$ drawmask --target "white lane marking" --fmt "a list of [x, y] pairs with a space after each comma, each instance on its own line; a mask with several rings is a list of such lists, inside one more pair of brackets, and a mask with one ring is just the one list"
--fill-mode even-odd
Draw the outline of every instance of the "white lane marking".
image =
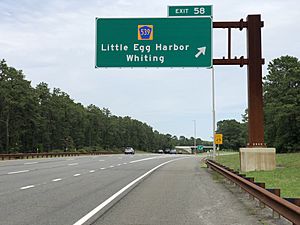
[[78, 163], [70, 163], [72, 164], [68, 164], [68, 166], [78, 165]]
[[76, 159], [74, 159], [70, 158], [72, 159], [66, 159], [66, 161], [72, 161]]
[[143, 161], [154, 159], [159, 158], [163, 158], [160, 156], [158, 157], [154, 157], [146, 158], [138, 160], [131, 161], [128, 163], [133, 163]]
[[35, 185], [30, 185], [22, 187], [21, 186], [20, 190], [23, 190], [35, 187]]
[[93, 173], [95, 172], [95, 170], [91, 170], [88, 172]]
[[21, 173], [25, 173], [31, 171], [29, 170], [24, 170], [20, 171], [16, 171], [7, 173], [8, 175]]
[[98, 161], [101, 162], [106, 161], [102, 159], [100, 160]]
[[37, 164], [39, 162], [27, 162], [29, 163], [24, 163], [24, 165], [28, 165]]
[[126, 163], [126, 162], [122, 164], [124, 165], [128, 164]]
[[105, 170], [107, 168], [102, 167], [104, 168], [100, 168], [101, 170]]
[[121, 166], [123, 164], [117, 164], [117, 166]]
[[112, 165], [108, 167], [112, 168], [115, 166]]
[[75, 174], [72, 176], [76, 177], [82, 175], [80, 174]]
[[85, 223], [87, 221], [93, 216], [101, 210], [107, 205], [110, 203], [116, 198], [132, 186], [148, 175], [162, 166], [168, 163], [179, 160], [180, 159], [185, 159], [183, 158], [178, 158], [176, 159], [170, 160], [159, 165], [150, 170], [141, 176], [134, 180], [124, 187], [107, 199], [83, 217], [73, 224], [74, 225], [81, 225]]
[[55, 179], [51, 180], [54, 182], [61, 181], [63, 179], [60, 178]]

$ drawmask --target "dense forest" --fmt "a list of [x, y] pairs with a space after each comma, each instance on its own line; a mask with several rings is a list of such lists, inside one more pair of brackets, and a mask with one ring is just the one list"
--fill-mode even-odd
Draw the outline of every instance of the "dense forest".
[[[69, 95], [58, 88], [50, 89], [47, 84], [42, 82], [35, 87], [31, 87], [31, 82], [26, 80], [22, 71], [9, 66], [3, 59], [0, 63], [0, 153], [25, 152], [76, 151], [97, 151], [101, 150], [118, 151], [129, 145], [137, 149], [147, 151], [154, 151], [159, 149], [172, 148], [177, 145], [193, 145], [195, 139], [182, 136], [178, 137], [170, 134], [162, 134], [155, 130], [147, 124], [131, 118], [115, 116], [106, 108], [101, 109], [93, 104], [86, 107], [79, 103], [74, 102]], [[297, 58], [289, 56], [283, 56], [270, 62], [268, 66], [268, 73], [264, 78], [263, 86], [265, 127], [265, 141], [268, 147], [276, 147], [277, 152], [291, 152], [300, 151], [300, 62]], [[216, 133], [223, 133], [223, 144], [220, 148], [236, 150], [247, 145], [247, 109], [246, 109], [241, 123], [233, 119], [218, 121]], [[211, 143], [198, 139], [196, 144], [211, 145]]]
[[[147, 124], [131, 118], [127, 116], [123, 117], [115, 116], [106, 108], [101, 109], [93, 104], [86, 107], [79, 103], [74, 102], [69, 95], [58, 88], [50, 89], [47, 84], [42, 82], [35, 87], [31, 87], [31, 82], [25, 79], [23, 72], [7, 65], [4, 59], [0, 63], [0, 153], [31, 152], [72, 151], [101, 151], [105, 150], [114, 151], [119, 151], [127, 146], [131, 146], [136, 149], [147, 151], [154, 151], [159, 149], [172, 148], [177, 145], [193, 145], [195, 139], [182, 136], [178, 137], [168, 134], [162, 134], [155, 130]], [[196, 139], [198, 144], [211, 144], [200, 139]]]
[[[277, 152], [300, 152], [300, 61], [295, 57], [287, 56], [283, 56], [270, 62], [268, 66], [268, 73], [264, 78], [263, 86], [264, 104], [265, 137], [265, 141], [268, 147], [275, 147]], [[240, 122], [233, 120], [225, 120], [217, 122], [217, 133], [222, 133], [224, 138], [224, 143], [220, 148], [227, 149], [232, 149], [237, 150], [241, 147], [246, 146], [247, 140], [247, 110], [245, 110], [245, 114], [242, 115], [244, 121]]]

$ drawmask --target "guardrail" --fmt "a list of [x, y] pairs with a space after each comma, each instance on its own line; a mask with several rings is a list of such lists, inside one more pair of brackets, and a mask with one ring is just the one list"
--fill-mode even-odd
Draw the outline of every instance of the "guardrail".
[[37, 158], [43, 158], [62, 157], [74, 156], [87, 155], [96, 155], [113, 154], [117, 154], [117, 152], [92, 152], [88, 153], [70, 152], [64, 152], [60, 153], [26, 153], [8, 154], [0, 154], [0, 159], [4, 160], [7, 159], [9, 160], [14, 159], [20, 159]]
[[252, 196], [260, 201], [260, 203], [269, 206], [273, 211], [273, 216], [275, 211], [276, 212], [284, 217], [290, 221], [295, 225], [300, 225], [300, 198], [280, 198], [280, 189], [265, 189], [265, 183], [254, 182], [254, 178], [250, 177], [246, 177], [244, 174], [240, 174], [237, 172], [212, 160], [206, 160], [206, 165], [210, 168], [219, 173], [232, 182], [238, 185]]

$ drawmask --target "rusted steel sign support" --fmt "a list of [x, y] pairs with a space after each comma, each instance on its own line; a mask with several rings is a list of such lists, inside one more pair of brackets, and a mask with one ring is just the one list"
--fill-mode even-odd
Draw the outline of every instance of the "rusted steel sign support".
[[[261, 29], [264, 25], [260, 15], [248, 15], [246, 22], [242, 20], [235, 22], [213, 22], [213, 28], [219, 28], [228, 29], [228, 58], [223, 57], [222, 59], [213, 59], [213, 65], [238, 65], [242, 66], [247, 65], [248, 69], [247, 71], [248, 81], [248, 147], [265, 147], [264, 140], [264, 131], [263, 108], [262, 81], [262, 66], [264, 63], [264, 59], [262, 58], [261, 43]], [[247, 28], [247, 60], [242, 56], [238, 59], [236, 56], [233, 60], [231, 57], [231, 29], [233, 28], [242, 30], [243, 28]]]

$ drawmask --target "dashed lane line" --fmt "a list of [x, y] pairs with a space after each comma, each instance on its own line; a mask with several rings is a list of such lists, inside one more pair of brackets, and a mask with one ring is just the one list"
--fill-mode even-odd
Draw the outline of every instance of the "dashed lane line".
[[56, 178], [58, 179], [54, 179], [51, 181], [56, 182], [61, 181], [63, 179], [61, 178]]
[[35, 185], [30, 185], [22, 187], [21, 186], [20, 190], [24, 190], [35, 187]]
[[39, 162], [27, 162], [29, 163], [24, 163], [24, 165], [28, 165], [37, 164]]
[[[157, 158], [162, 158], [160, 157], [153, 157], [149, 158], [146, 158], [129, 162], [129, 163], [133, 163], [143, 161], [149, 160]], [[7, 173], [10, 175], [13, 174], [25, 173], [31, 171], [29, 170], [22, 170], [20, 171], [15, 171]], [[40, 186], [38, 185], [30, 185], [22, 187], [21, 186], [20, 190], [24, 190], [36, 187], [36, 186]], [[63, 180], [62, 178], [55, 178], [57, 179], [53, 179], [52, 182], [57, 182]], [[78, 163], [70, 163], [72, 164], [68, 164], [68, 166], [78, 165]], [[129, 164], [125, 162], [124, 163], [115, 165], [118, 166]], [[81, 174], [74, 174], [73, 177], [77, 177], [82, 175]], [[27, 163], [27, 165], [39, 163], [37, 162], [30, 162], [32, 163]], [[97, 170], [90, 170], [89, 173], [93, 173]], [[103, 167], [99, 169], [102, 170], [108, 169], [105, 167]], [[112, 165], [108, 167], [110, 168], [114, 168], [116, 166]], [[104, 160], [98, 160], [101, 161], [106, 161]], [[45, 184], [47, 183], [42, 183]]]
[[15, 171], [7, 173], [9, 175], [16, 174], [29, 172], [31, 170], [22, 170], [20, 171]]

